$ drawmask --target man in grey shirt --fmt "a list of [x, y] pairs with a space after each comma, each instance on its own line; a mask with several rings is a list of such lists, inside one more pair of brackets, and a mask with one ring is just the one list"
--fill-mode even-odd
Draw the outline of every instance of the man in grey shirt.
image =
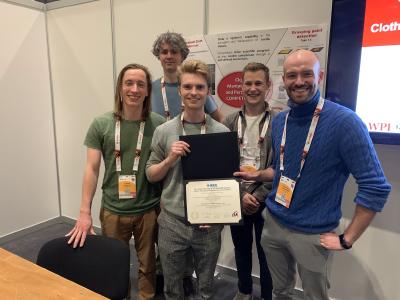
[[191, 225], [185, 220], [184, 201], [184, 185], [180, 158], [190, 152], [190, 145], [179, 140], [179, 135], [185, 135], [224, 132], [230, 131], [225, 126], [209, 117], [203, 110], [210, 85], [210, 80], [207, 65], [200, 61], [194, 60], [183, 63], [178, 79], [179, 83], [179, 90], [184, 106], [184, 111], [180, 115], [158, 127], [153, 136], [150, 158], [147, 163], [146, 174], [150, 182], [162, 182], [163, 187], [161, 199], [161, 212], [158, 218], [159, 229], [158, 238], [158, 245], [164, 277], [164, 294], [166, 299], [184, 299], [183, 280], [184, 274], [188, 264], [186, 259], [189, 255], [194, 257], [194, 267], [197, 277], [199, 298], [209, 300], [212, 296], [213, 277], [221, 245], [221, 231], [223, 226], [219, 225], [213, 226], [204, 226]]

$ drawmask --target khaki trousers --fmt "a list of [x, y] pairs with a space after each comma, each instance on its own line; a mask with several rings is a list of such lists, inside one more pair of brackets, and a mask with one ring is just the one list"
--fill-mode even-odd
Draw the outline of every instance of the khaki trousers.
[[100, 218], [102, 230], [102, 234], [106, 236], [118, 239], [129, 245], [129, 241], [133, 235], [136, 252], [139, 263], [138, 273], [138, 295], [137, 299], [144, 300], [153, 299], [155, 295], [155, 249], [154, 245], [156, 240], [157, 228], [157, 213], [155, 208], [141, 215], [125, 216], [115, 214], [103, 208], [100, 210]]

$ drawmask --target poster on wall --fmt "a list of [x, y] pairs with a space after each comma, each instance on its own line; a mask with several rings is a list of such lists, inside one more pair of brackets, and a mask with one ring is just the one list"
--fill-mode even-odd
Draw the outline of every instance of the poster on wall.
[[[242, 82], [242, 75], [241, 71], [248, 62], [262, 62], [270, 68], [271, 87], [266, 96], [266, 100], [273, 109], [281, 110], [286, 108], [287, 95], [282, 82], [283, 66], [284, 58], [296, 49], [307, 49], [313, 51], [320, 60], [322, 69], [326, 66], [327, 44], [327, 26], [323, 24], [308, 26], [237, 32], [192, 36], [186, 38], [187, 44], [190, 50], [189, 59], [200, 59], [208, 64], [212, 77], [211, 93], [225, 114], [232, 113], [244, 103], [241, 86]], [[320, 89], [323, 95], [323, 83]]]

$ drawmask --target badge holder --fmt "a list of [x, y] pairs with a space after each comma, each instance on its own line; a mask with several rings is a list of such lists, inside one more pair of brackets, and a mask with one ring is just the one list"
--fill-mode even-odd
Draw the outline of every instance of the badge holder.
[[275, 198], [275, 201], [287, 208], [289, 208], [290, 204], [291, 203], [294, 190], [296, 183], [295, 181], [285, 176], [281, 176], [280, 179]]
[[136, 176], [134, 175], [119, 175], [118, 186], [119, 195], [119, 199], [135, 199], [136, 197]]

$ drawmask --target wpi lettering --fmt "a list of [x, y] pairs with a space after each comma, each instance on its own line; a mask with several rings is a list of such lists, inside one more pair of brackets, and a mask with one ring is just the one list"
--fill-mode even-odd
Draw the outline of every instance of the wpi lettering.
[[389, 132], [390, 132], [391, 123], [376, 122], [368, 122], [369, 131]]

